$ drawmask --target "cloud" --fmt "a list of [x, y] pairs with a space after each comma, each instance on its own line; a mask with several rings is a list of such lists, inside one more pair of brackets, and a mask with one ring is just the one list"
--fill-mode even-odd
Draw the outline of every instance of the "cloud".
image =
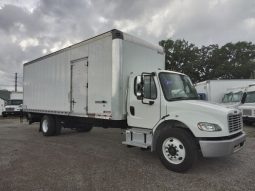
[[170, 38], [176, 39], [179, 38], [187, 40], [198, 45], [207, 45], [213, 43], [222, 44], [232, 41], [234, 42], [243, 40], [255, 42], [254, 30], [255, 28], [255, 0], [216, 0], [152, 0], [92, 0], [28, 0], [24, 1], [16, 0], [2, 0], [0, 3], [0, 71], [2, 71], [0, 83], [4, 83], [4, 77], [15, 72], [22, 73], [22, 65], [24, 61], [28, 61], [93, 36], [109, 30], [113, 28], [117, 28], [154, 43], [158, 43], [159, 40]]
[[38, 39], [34, 38], [26, 38], [28, 39], [21, 40], [19, 44], [22, 50], [23, 51], [24, 51], [29, 47], [35, 47], [39, 45], [39, 43]]

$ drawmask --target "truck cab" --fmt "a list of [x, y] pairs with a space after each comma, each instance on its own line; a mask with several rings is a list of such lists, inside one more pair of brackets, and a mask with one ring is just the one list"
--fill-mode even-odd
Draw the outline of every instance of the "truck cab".
[[252, 125], [255, 121], [255, 85], [253, 84], [247, 87], [242, 99], [242, 104], [238, 107], [241, 111], [243, 115], [243, 119], [244, 123], [248, 125]]
[[17, 116], [21, 114], [22, 108], [23, 100], [19, 99], [10, 99], [12, 100], [8, 100], [4, 108], [4, 112], [3, 110], [2, 115], [4, 117], [12, 115], [16, 115]]
[[210, 103], [198, 100], [198, 96], [196, 90], [189, 77], [181, 73], [163, 70], [159, 70], [151, 73], [143, 73], [139, 75], [131, 74], [129, 80], [129, 86], [127, 102], [127, 123], [130, 128], [126, 130], [126, 139], [123, 144], [131, 145], [146, 148], [150, 147], [152, 151], [157, 151], [162, 162], [166, 167], [174, 171], [182, 171], [190, 167], [196, 157], [197, 149], [201, 152], [204, 157], [219, 157], [229, 155], [239, 150], [243, 147], [245, 140], [245, 135], [243, 128], [241, 112], [237, 109], [233, 109]]

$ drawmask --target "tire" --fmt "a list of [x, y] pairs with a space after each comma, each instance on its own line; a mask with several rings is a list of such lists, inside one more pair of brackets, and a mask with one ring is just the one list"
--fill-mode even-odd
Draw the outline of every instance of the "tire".
[[186, 131], [182, 129], [178, 128], [167, 128], [169, 129], [165, 129], [160, 132], [156, 145], [156, 150], [162, 163], [168, 169], [177, 172], [184, 172], [191, 168], [197, 157], [197, 150], [194, 138]]
[[49, 115], [44, 115], [46, 116], [43, 116], [42, 120], [41, 118], [40, 128], [44, 136], [51, 136], [55, 135], [56, 131], [56, 122], [54, 117]]
[[79, 132], [88, 132], [92, 130], [93, 126], [89, 124], [85, 124], [87, 125], [79, 125], [76, 127], [76, 131]]

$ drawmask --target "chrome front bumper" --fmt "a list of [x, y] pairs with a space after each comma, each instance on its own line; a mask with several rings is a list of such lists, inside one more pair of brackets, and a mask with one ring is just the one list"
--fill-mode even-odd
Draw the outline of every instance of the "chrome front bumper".
[[220, 157], [230, 155], [233, 153], [238, 151], [243, 148], [245, 140], [246, 140], [246, 135], [243, 131], [242, 134], [232, 139], [222, 140], [200, 140], [199, 142], [201, 150], [202, 153], [204, 157]]

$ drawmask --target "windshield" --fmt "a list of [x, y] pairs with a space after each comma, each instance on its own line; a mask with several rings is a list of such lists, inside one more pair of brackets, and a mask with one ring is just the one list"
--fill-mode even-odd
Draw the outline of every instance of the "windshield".
[[255, 91], [251, 92], [247, 92], [247, 94], [246, 98], [245, 103], [254, 103], [255, 101]]
[[225, 94], [222, 100], [223, 103], [226, 103], [231, 102], [232, 97], [233, 93], [231, 92], [232, 93]]
[[165, 98], [169, 101], [177, 100], [192, 99], [198, 99], [198, 96], [195, 88], [192, 84], [191, 81], [188, 76], [184, 75], [183, 75], [172, 73], [163, 72], [159, 74], [159, 76], [160, 82], [162, 87]]
[[225, 94], [222, 100], [223, 103], [238, 102], [240, 102], [242, 98], [243, 93], [244, 92], [240, 91], [235, 93], [232, 92]]
[[24, 102], [21, 100], [8, 100], [7, 103], [7, 105], [20, 105]]
[[243, 93], [242, 91], [234, 93], [233, 92], [232, 101], [233, 102], [240, 102], [242, 97]]

